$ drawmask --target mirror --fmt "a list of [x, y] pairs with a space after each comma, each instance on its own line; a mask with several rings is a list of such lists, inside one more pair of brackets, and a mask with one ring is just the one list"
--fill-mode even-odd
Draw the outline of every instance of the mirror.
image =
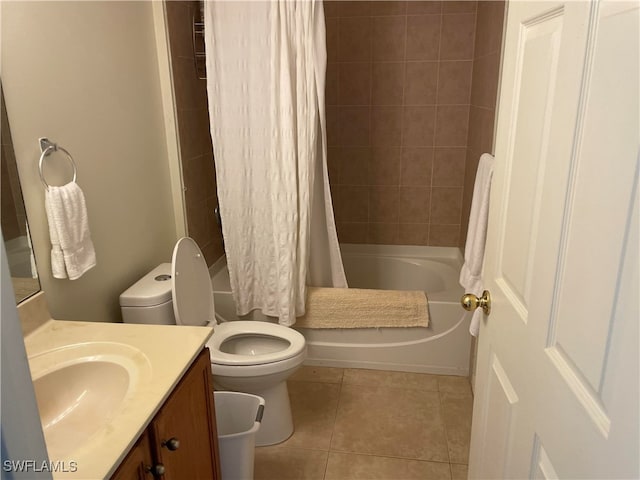
[[33, 251], [31, 244], [26, 214], [13, 146], [8, 118], [5, 106], [4, 95], [0, 84], [0, 140], [1, 146], [0, 161], [1, 165], [0, 178], [0, 217], [3, 236], [17, 304], [40, 290], [40, 286]]

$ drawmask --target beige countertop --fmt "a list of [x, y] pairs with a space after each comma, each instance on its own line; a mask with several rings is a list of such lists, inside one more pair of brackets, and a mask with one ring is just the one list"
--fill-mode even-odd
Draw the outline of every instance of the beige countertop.
[[40, 377], [60, 367], [79, 361], [89, 361], [101, 358], [126, 358], [126, 367], [130, 373], [129, 387], [122, 403], [111, 415], [103, 427], [96, 431], [86, 433], [87, 439], [69, 452], [69, 445], [77, 441], [77, 434], [67, 443], [64, 438], [48, 436], [47, 445], [51, 462], [64, 461], [67, 468], [74, 462], [77, 467], [75, 472], [54, 472], [54, 478], [96, 479], [109, 478], [152, 419], [213, 332], [213, 328], [157, 325], [144, 325], [48, 320], [24, 337], [34, 385]]

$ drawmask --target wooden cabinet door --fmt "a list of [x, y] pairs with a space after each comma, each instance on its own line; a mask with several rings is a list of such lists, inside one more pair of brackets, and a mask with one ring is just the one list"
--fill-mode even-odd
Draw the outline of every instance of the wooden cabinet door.
[[151, 446], [149, 437], [145, 431], [131, 450], [120, 465], [115, 473], [110, 480], [149, 480], [153, 478], [151, 474], [146, 469], [153, 464], [151, 453]]
[[[165, 471], [164, 480], [194, 479], [213, 480], [221, 478], [219, 466], [215, 417], [209, 350], [205, 348], [194, 362], [170, 396], [151, 424], [152, 448], [159, 464], [163, 464]], [[173, 439], [177, 440], [180, 445], [174, 450], [170, 449], [176, 444], [166, 443]]]

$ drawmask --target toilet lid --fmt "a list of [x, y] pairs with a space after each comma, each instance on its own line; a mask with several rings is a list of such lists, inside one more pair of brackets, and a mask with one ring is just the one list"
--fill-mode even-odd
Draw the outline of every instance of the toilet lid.
[[215, 323], [215, 312], [211, 280], [205, 259], [197, 244], [189, 236], [179, 239], [174, 248], [171, 267], [172, 271], [171, 281], [172, 285], [173, 307], [177, 325], [203, 326], [210, 322]]

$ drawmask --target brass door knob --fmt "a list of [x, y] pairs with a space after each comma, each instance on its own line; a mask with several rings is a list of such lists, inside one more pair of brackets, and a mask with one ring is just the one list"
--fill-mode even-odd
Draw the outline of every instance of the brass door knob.
[[467, 293], [461, 297], [461, 304], [464, 309], [468, 311], [472, 311], [479, 307], [482, 308], [485, 315], [489, 315], [491, 311], [491, 298], [490, 294], [488, 290], [484, 290], [482, 297], [478, 298], [476, 295]]

